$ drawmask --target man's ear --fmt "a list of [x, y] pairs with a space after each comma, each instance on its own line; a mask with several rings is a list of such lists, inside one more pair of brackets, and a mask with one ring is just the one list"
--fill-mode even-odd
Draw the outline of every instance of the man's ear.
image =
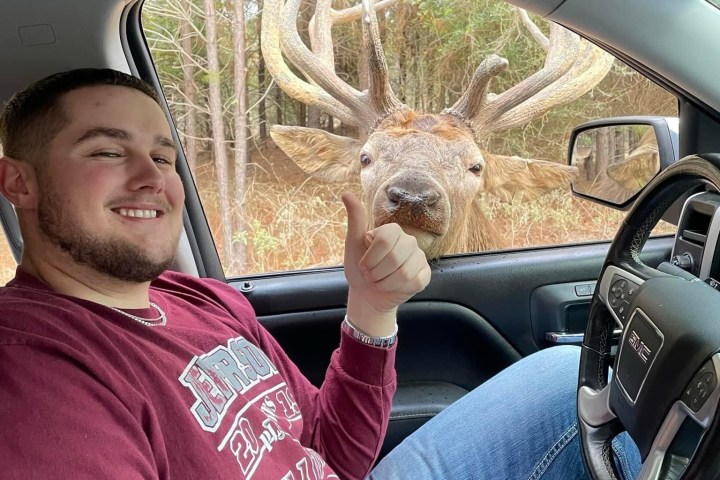
[[31, 165], [26, 162], [17, 160], [10, 157], [5, 156], [0, 158], [0, 193], [17, 208], [22, 209], [31, 209], [36, 207], [37, 201], [37, 185], [35, 172]]
[[359, 153], [363, 143], [356, 139], [331, 134], [322, 130], [302, 127], [276, 125], [271, 127], [270, 133], [273, 140], [299, 167], [309, 175], [329, 181], [338, 182], [359, 182], [360, 166]]
[[567, 189], [578, 174], [578, 168], [553, 162], [520, 158], [516, 156], [507, 156], [495, 155], [483, 152], [486, 163], [484, 176], [485, 184], [485, 192], [492, 194], [507, 202], [512, 201], [514, 197], [521, 197], [526, 200], [531, 200], [539, 197], [555, 189]]

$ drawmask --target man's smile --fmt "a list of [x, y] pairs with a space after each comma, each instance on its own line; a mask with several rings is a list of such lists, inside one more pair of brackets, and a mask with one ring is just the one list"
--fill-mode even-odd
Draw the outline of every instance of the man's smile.
[[151, 219], [159, 217], [165, 213], [161, 210], [153, 209], [142, 209], [120, 208], [116, 208], [118, 209], [113, 209], [113, 211], [123, 217], [137, 218], [146, 219]]

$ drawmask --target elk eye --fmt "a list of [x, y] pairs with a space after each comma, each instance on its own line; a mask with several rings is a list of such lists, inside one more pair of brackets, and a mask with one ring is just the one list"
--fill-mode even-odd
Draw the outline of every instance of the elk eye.
[[366, 154], [361, 154], [360, 158], [360, 162], [362, 166], [366, 166], [370, 164], [371, 162], [370, 157]]
[[481, 163], [478, 163], [474, 165], [469, 169], [472, 173], [477, 174], [481, 173], [483, 167]]

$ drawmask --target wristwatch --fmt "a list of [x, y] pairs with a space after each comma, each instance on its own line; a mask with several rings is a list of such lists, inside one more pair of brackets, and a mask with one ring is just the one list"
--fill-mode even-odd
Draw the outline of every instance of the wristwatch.
[[396, 322], [395, 326], [395, 330], [391, 335], [383, 337], [372, 336], [367, 334], [352, 324], [347, 315], [345, 315], [341, 328], [355, 339], [365, 344], [382, 348], [390, 348], [396, 342], [398, 329]]

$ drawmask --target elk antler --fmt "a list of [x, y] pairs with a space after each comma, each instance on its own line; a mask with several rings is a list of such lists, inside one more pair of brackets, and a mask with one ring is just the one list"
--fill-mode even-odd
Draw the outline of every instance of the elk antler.
[[269, 71], [282, 90], [291, 97], [310, 106], [314, 106], [333, 115], [349, 125], [357, 125], [357, 119], [352, 111], [316, 85], [309, 84], [295, 75], [285, 63], [281, 53], [279, 19], [282, 13], [283, 3], [279, 0], [266, 0], [263, 9], [261, 32], [261, 45], [262, 53]]
[[553, 107], [570, 102], [593, 88], [608, 72], [612, 65], [614, 58], [578, 35], [554, 23], [550, 27], [550, 39], [544, 36], [524, 10], [518, 9], [521, 19], [532, 35], [547, 52], [543, 68], [499, 95], [486, 94], [488, 82], [506, 68], [507, 60], [493, 55], [480, 64], [467, 90], [454, 105], [442, 113], [454, 115], [470, 124], [478, 137], [485, 137], [491, 133], [523, 125], [540, 116]]
[[[266, 0], [263, 13], [261, 38], [262, 50], [268, 69], [279, 85], [289, 96], [306, 104], [315, 106], [348, 124], [362, 127], [370, 131], [386, 116], [395, 111], [408, 108], [394, 96], [388, 80], [388, 70], [380, 40], [375, 9], [371, 0], [363, 0], [362, 17], [363, 41], [369, 54], [370, 72], [370, 87], [368, 92], [360, 92], [340, 79], [334, 71], [332, 52], [331, 33], [333, 18], [329, 0], [318, 0], [316, 5], [315, 22], [312, 33], [314, 54], [302, 41], [296, 27], [296, 20], [301, 0], [290, 0], [283, 6], [283, 0]], [[282, 53], [303, 73], [310, 83], [300, 79], [290, 70], [283, 60]], [[348, 8], [334, 18], [352, 18], [358, 16]]]
[[[312, 51], [323, 61], [327, 62], [332, 67], [334, 59], [332, 45], [332, 36], [331, 31], [333, 26], [352, 22], [361, 17], [362, 11], [362, 4], [360, 4], [340, 10], [337, 10], [330, 7], [332, 0], [318, 0], [316, 4], [316, 11], [310, 21], [309, 26], [311, 46]], [[380, 11], [397, 3], [399, 0], [382, 0], [372, 6], [376, 11]]]

